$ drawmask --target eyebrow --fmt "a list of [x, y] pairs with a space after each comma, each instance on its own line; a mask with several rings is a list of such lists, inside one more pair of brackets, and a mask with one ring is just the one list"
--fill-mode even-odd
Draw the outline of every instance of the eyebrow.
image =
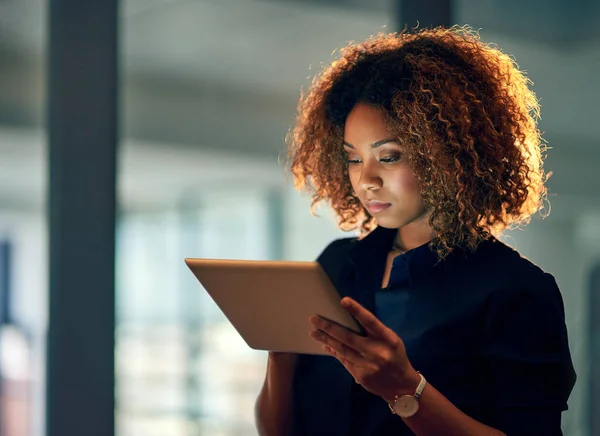
[[[371, 144], [370, 146], [372, 149], [377, 148], [387, 143], [391, 142], [395, 142], [398, 141], [394, 138], [389, 138], [383, 140], [377, 141]], [[355, 147], [348, 143], [344, 141], [343, 145], [349, 148], [355, 149]]]

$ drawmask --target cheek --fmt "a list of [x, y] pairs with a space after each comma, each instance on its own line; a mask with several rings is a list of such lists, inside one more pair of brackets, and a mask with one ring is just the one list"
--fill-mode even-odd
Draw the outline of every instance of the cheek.
[[420, 186], [416, 178], [410, 169], [407, 168], [397, 172], [390, 178], [390, 184], [394, 187], [394, 191], [401, 193], [404, 195], [416, 196], [420, 196]]

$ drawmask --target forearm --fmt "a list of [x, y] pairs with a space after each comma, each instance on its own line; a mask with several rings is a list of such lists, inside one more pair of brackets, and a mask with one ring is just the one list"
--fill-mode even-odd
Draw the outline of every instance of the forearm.
[[297, 361], [297, 356], [293, 355], [274, 355], [270, 354], [267, 363], [267, 372], [265, 381], [256, 402], [255, 410], [256, 424], [259, 435], [264, 436], [269, 436], [273, 435], [277, 436], [289, 434], [293, 425], [293, 383], [294, 373]]
[[472, 418], [465, 414], [456, 407], [444, 396], [431, 385], [429, 383], [425, 388], [419, 400], [419, 409], [417, 413], [404, 421], [417, 436], [436, 436], [442, 434], [446, 436], [500, 436], [505, 434], [500, 431], [492, 428]]

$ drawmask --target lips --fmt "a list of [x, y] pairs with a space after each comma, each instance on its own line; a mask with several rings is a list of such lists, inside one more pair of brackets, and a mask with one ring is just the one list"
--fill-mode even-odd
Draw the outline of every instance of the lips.
[[382, 202], [376, 201], [371, 201], [367, 202], [367, 207], [368, 211], [372, 214], [375, 214], [380, 212], [390, 207], [392, 205], [389, 203]]

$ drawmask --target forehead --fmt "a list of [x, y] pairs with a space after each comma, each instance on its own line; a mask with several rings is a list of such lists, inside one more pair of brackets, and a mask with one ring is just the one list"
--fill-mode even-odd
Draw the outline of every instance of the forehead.
[[385, 114], [378, 108], [366, 104], [358, 103], [353, 109], [348, 116], [344, 128], [344, 141], [356, 147], [371, 144], [374, 142], [390, 137], [391, 134], [388, 128]]

